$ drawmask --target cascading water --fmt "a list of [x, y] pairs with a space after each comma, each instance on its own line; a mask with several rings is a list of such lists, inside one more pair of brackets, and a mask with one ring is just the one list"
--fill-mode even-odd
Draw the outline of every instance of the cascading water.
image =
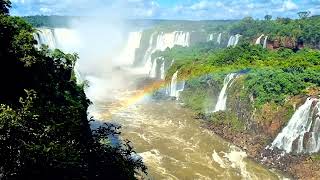
[[117, 57], [115, 63], [120, 66], [126, 65], [127, 66], [131, 66], [133, 63], [135, 59], [136, 51], [136, 49], [140, 47], [141, 40], [142, 36], [142, 32], [129, 32], [127, 43], [124, 49], [118, 58]]
[[165, 61], [163, 61], [161, 65], [160, 72], [160, 77], [163, 81], [165, 78]]
[[238, 44], [239, 40], [239, 38], [242, 36], [239, 34], [234, 35], [230, 36], [227, 47], [233, 46], [234, 47]]
[[[79, 45], [80, 44], [79, 39], [77, 34], [74, 30], [63, 28], [47, 29], [49, 28], [39, 28], [33, 35], [35, 39], [39, 43], [35, 46], [39, 48], [40, 48], [41, 45], [47, 45], [49, 49], [54, 49], [58, 48], [63, 50], [69, 53], [74, 52], [75, 50]], [[80, 72], [78, 70], [78, 64], [76, 64], [74, 73], [75, 73], [78, 82], [82, 82], [84, 80], [81, 76]]]
[[173, 75], [171, 80], [170, 89], [170, 96], [172, 97], [176, 97], [177, 101], [179, 99], [180, 91], [181, 93], [184, 89], [185, 85], [185, 81], [178, 82], [177, 78], [178, 74], [178, 71], [176, 71]]
[[235, 37], [235, 41], [233, 45], [234, 46], [236, 46], [239, 42], [239, 40], [241, 36], [240, 34], [236, 34]]
[[39, 28], [33, 35], [35, 39], [38, 43], [37, 46], [39, 49], [41, 45], [47, 45], [50, 49], [54, 49], [57, 48], [57, 43], [56, 41], [54, 29]]
[[154, 59], [154, 60], [152, 64], [152, 67], [150, 72], [149, 75], [150, 78], [156, 78], [157, 72], [157, 65], [158, 63], [157, 62], [158, 58]]
[[228, 47], [233, 46], [235, 40], [235, 36], [231, 35], [233, 36], [230, 36], [227, 46]]
[[264, 40], [263, 47], [263, 48], [267, 48], [267, 42], [268, 36], [266, 36]]
[[227, 89], [232, 85], [234, 81], [237, 76], [237, 74], [236, 73], [233, 73], [229, 74], [225, 77], [224, 82], [223, 88], [221, 90], [219, 95], [218, 100], [216, 104], [215, 108], [213, 112], [223, 111], [226, 110], [227, 94]]
[[153, 60], [151, 71], [150, 70], [149, 76], [150, 78], [165, 79], [165, 61], [164, 57], [157, 57], [157, 58]]
[[286, 127], [282, 130], [274, 140], [271, 145], [270, 149], [279, 148], [277, 149], [283, 150], [287, 153], [293, 152], [300, 153], [312, 153], [319, 152], [320, 148], [320, 100], [315, 98], [308, 98], [305, 103], [296, 110], [294, 114], [289, 121]]
[[220, 44], [221, 44], [222, 33], [219, 33], [218, 37], [217, 38], [217, 43]]
[[[151, 54], [155, 52], [159, 50], [159, 51], [163, 51], [167, 48], [172, 48], [176, 45], [179, 45], [184, 47], [188, 47], [190, 44], [190, 34], [189, 32], [175, 31], [176, 32], [168, 33], [162, 33], [164, 32], [158, 33], [153, 33], [150, 38], [149, 45], [148, 49], [147, 49], [143, 59], [143, 61], [145, 64], [143, 68], [144, 73], [149, 73], [152, 68], [152, 61]], [[156, 42], [153, 41], [157, 40], [156, 41]]]
[[209, 34], [207, 40], [208, 41], [213, 41], [214, 37], [214, 34]]
[[264, 35], [263, 33], [262, 35], [258, 37], [255, 43], [256, 45], [260, 45], [261, 44], [261, 40]]

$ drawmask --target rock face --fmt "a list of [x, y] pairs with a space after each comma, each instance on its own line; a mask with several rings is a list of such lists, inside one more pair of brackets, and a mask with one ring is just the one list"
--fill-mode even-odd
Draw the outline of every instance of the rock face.
[[288, 48], [293, 49], [295, 50], [304, 48], [304, 44], [303, 41], [299, 40], [296, 40], [292, 38], [288, 37], [280, 37], [273, 40], [269, 40], [267, 43], [266, 47], [269, 49], [276, 49], [274, 50], [281, 48]]
[[[236, 123], [221, 123], [221, 121], [213, 121], [210, 115], [203, 113], [199, 113], [197, 117], [204, 120], [204, 126], [229, 141], [247, 151], [249, 156], [272, 168], [276, 168], [297, 178], [302, 178], [307, 177], [310, 179], [317, 177], [320, 173], [320, 160], [310, 159], [310, 155], [302, 154], [298, 155], [294, 154], [288, 154], [283, 157], [283, 151], [275, 149], [273, 150], [267, 148], [287, 124], [294, 113], [299, 107], [305, 103], [307, 98], [306, 94], [289, 98], [282, 106], [272, 103], [267, 103], [258, 108], [254, 107], [254, 98], [247, 94], [244, 84], [245, 80], [245, 75], [241, 75], [234, 80], [230, 87], [226, 90], [228, 97], [225, 111], [214, 112], [220, 117], [225, 118], [235, 117], [235, 120], [245, 125], [244, 129], [235, 130]], [[208, 107], [208, 103], [206, 99], [210, 98], [214, 105], [216, 103], [220, 92], [223, 86], [223, 77], [220, 82], [214, 78], [202, 77], [196, 82], [187, 81], [186, 89], [182, 93], [181, 100], [189, 107], [196, 109], [197, 112], [209, 112], [203, 107]], [[309, 89], [309, 96], [319, 95], [319, 89]], [[304, 140], [310, 139], [314, 134], [311, 133], [304, 133]], [[297, 142], [293, 142], [293, 146], [297, 146]], [[303, 143], [303, 146], [308, 146], [307, 143]], [[209, 95], [209, 89], [212, 93]], [[310, 127], [316, 127], [314, 125]], [[313, 172], [311, 174], [311, 168]]]

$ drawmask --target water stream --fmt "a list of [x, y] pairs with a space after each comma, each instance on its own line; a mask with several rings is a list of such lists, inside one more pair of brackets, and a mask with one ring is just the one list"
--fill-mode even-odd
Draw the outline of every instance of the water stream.
[[[122, 125], [122, 137], [130, 140], [135, 148], [146, 164], [149, 169], [149, 173], [148, 177], [151, 179], [246, 179], [278, 179], [279, 176], [256, 163], [248, 159], [246, 153], [207, 130], [201, 127], [201, 121], [193, 119], [194, 115], [190, 110], [184, 108], [172, 101], [154, 101], [147, 98], [148, 100], [131, 106], [120, 112], [116, 111], [112, 112], [112, 122]], [[103, 109], [100, 114], [100, 119], [110, 119], [109, 112], [104, 115]], [[99, 107], [106, 110], [110, 108], [106, 106]]]

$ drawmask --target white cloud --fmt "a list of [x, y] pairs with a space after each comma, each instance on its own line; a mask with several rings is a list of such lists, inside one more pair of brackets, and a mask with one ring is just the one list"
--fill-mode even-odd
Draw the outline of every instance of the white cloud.
[[165, 0], [81, 0], [12, 0], [14, 8], [11, 12], [15, 15], [55, 14], [62, 15], [102, 15], [105, 13], [107, 15], [111, 14], [128, 18], [150, 18], [173, 19], [240, 19], [246, 16], [251, 16], [255, 18], [263, 18], [265, 14], [270, 14], [274, 17], [297, 17], [296, 13], [299, 11], [310, 10], [315, 14], [320, 12], [320, 0], [237, 0], [172, 0], [171, 5], [163, 2]]
[[288, 0], [283, 2], [282, 10], [285, 11], [297, 10], [298, 9], [298, 5], [297, 5], [293, 2], [291, 1], [293, 0]]

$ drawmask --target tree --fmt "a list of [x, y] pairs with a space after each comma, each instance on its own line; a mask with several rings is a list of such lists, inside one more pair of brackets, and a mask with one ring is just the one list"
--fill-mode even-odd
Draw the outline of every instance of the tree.
[[265, 15], [264, 18], [266, 20], [271, 20], [272, 19], [272, 15]]
[[[110, 137], [120, 133], [118, 127], [106, 124], [94, 130], [89, 127], [92, 119], [88, 119], [87, 111], [91, 102], [87, 99], [82, 85], [77, 84], [73, 74], [75, 63], [78, 58], [78, 54], [66, 54], [59, 50], [51, 50], [46, 46], [42, 46], [40, 50], [34, 46], [36, 42], [33, 36], [35, 30], [21, 18], [0, 14], [0, 81], [7, 88], [0, 88], [0, 179], [123, 179], [134, 179], [137, 172], [145, 172], [146, 168], [143, 164], [141, 159], [132, 157], [133, 149], [128, 143], [121, 143], [117, 146], [111, 145]], [[5, 13], [10, 5], [10, 1], [0, 1]]]
[[9, 9], [11, 6], [11, 4], [10, 0], [0, 0], [0, 14], [9, 14]]
[[301, 20], [302, 19], [306, 19], [308, 17], [310, 17], [308, 16], [312, 13], [309, 11], [302, 11], [297, 13]]

